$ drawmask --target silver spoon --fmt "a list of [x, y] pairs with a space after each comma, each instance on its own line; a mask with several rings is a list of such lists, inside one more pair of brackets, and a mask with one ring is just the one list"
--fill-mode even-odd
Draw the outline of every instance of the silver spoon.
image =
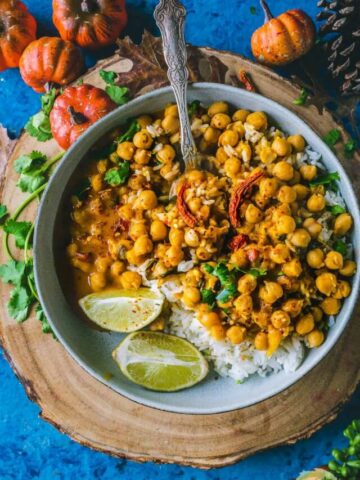
[[184, 23], [186, 12], [184, 7], [178, 0], [161, 0], [154, 11], [154, 17], [157, 25], [161, 33], [165, 60], [168, 66], [168, 70], [167, 74], [175, 95], [176, 101], [178, 108], [180, 124], [180, 144], [184, 165], [185, 172], [200, 167], [200, 160], [194, 139], [192, 135], [190, 122], [187, 105], [187, 86], [189, 74], [187, 67], [187, 54], [184, 31]]

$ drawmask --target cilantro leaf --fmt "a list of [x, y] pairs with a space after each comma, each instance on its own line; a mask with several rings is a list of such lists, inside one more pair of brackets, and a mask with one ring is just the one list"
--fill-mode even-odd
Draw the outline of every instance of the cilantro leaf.
[[198, 110], [200, 106], [200, 101], [198, 100], [193, 100], [188, 107], [188, 113], [189, 117], [190, 117], [195, 114]]
[[6, 206], [2, 204], [0, 204], [0, 220], [5, 218], [8, 214], [9, 213]]
[[28, 318], [30, 305], [34, 302], [34, 298], [25, 287], [19, 286], [12, 290], [7, 306], [8, 310], [10, 316], [18, 322], [22, 322]]
[[310, 182], [309, 183], [310, 186], [325, 185], [330, 185], [334, 186], [334, 182], [338, 181], [340, 180], [340, 176], [338, 172], [331, 172], [327, 174], [314, 179]]
[[23, 282], [26, 270], [26, 264], [22, 261], [18, 261], [11, 259], [7, 263], [0, 266], [0, 276], [1, 280], [5, 283], [11, 284], [16, 286], [21, 284]]
[[339, 205], [335, 205], [327, 207], [327, 210], [331, 212], [333, 216], [341, 214], [346, 212], [346, 209], [343, 207]]
[[136, 120], [135, 120], [133, 121], [132, 121], [127, 130], [119, 137], [116, 140], [117, 143], [121, 143], [127, 141], [131, 141], [136, 133], [141, 130], [140, 126]]
[[85, 178], [78, 184], [73, 194], [75, 196], [80, 200], [83, 200], [86, 196], [91, 187], [91, 184], [89, 179], [87, 178]]
[[225, 288], [221, 290], [219, 294], [217, 295], [216, 300], [221, 303], [225, 303], [232, 299], [237, 293], [237, 288], [236, 284], [229, 283]]
[[118, 167], [113, 168], [107, 171], [104, 177], [104, 179], [109, 185], [114, 186], [120, 185], [125, 183], [129, 177], [130, 175], [130, 162], [125, 161], [125, 162], [120, 163]]
[[258, 277], [265, 276], [267, 275], [267, 271], [266, 269], [258, 268], [252, 268], [245, 272], [257, 278]]
[[21, 190], [23, 192], [27, 192], [32, 193], [45, 183], [46, 183], [47, 179], [45, 176], [35, 172], [34, 173], [28, 174], [21, 174], [20, 178], [16, 184]]
[[212, 274], [214, 270], [214, 267], [208, 264], [204, 264], [203, 267], [203, 268], [205, 271], [206, 272], [210, 274]]
[[123, 87], [114, 85], [108, 85], [105, 90], [109, 97], [118, 105], [122, 105], [126, 104], [129, 100], [129, 90], [127, 87]]
[[324, 142], [329, 146], [332, 147], [339, 141], [341, 137], [341, 133], [340, 130], [336, 129], [331, 129], [323, 138]]
[[338, 252], [342, 254], [343, 256], [347, 254], [347, 246], [344, 241], [340, 240], [336, 240], [333, 245], [333, 249]]
[[357, 147], [356, 142], [354, 139], [350, 139], [349, 141], [344, 144], [344, 152], [346, 156], [346, 157], [351, 158], [356, 150]]
[[17, 173], [26, 173], [32, 170], [38, 169], [42, 165], [47, 161], [47, 157], [42, 153], [38, 151], [33, 151], [29, 154], [23, 155], [17, 158], [14, 163], [14, 168]]
[[49, 92], [41, 96], [41, 108], [43, 112], [47, 115], [49, 115], [53, 107], [56, 98], [58, 93], [56, 89], [52, 88]]
[[40, 111], [40, 112], [31, 117], [25, 126], [25, 130], [32, 136], [36, 138], [38, 141], [43, 142], [50, 140], [52, 137], [52, 135], [50, 123], [49, 116], [44, 113], [46, 112]]
[[202, 303], [206, 303], [207, 304], [212, 308], [215, 306], [216, 296], [216, 295], [212, 290], [208, 289], [202, 289], [201, 291], [201, 295]]
[[51, 333], [54, 335], [50, 325], [48, 322], [47, 317], [46, 317], [42, 307], [41, 304], [38, 304], [35, 309], [36, 317], [41, 323], [42, 325], [42, 332], [46, 334]]
[[5, 232], [14, 236], [15, 238], [15, 243], [18, 248], [23, 249], [25, 245], [25, 241], [28, 234], [32, 226], [32, 223], [27, 221], [21, 221], [19, 222], [12, 219], [8, 219], [5, 224], [3, 228]]
[[222, 262], [221, 262], [216, 265], [211, 274], [215, 276], [219, 279], [222, 289], [216, 298], [220, 303], [225, 303], [235, 296], [237, 292], [237, 284], [234, 272], [229, 270], [227, 266]]
[[117, 77], [118, 76], [116, 72], [112, 71], [110, 71], [100, 70], [99, 74], [100, 76], [106, 84], [110, 85], [114, 85], [115, 81]]
[[293, 101], [293, 104], [298, 105], [304, 105], [306, 102], [309, 95], [309, 91], [304, 88], [302, 88], [300, 94], [298, 98]]

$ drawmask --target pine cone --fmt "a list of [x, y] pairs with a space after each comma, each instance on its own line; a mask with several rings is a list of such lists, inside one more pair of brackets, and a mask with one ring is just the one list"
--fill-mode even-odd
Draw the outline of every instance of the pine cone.
[[324, 0], [320, 0], [317, 5], [323, 10], [317, 15], [317, 19], [325, 22], [321, 25], [319, 33], [322, 38], [329, 34], [336, 34], [326, 42], [326, 47], [328, 59], [328, 69], [342, 95], [360, 95], [360, 0], [336, 0], [332, 1]]

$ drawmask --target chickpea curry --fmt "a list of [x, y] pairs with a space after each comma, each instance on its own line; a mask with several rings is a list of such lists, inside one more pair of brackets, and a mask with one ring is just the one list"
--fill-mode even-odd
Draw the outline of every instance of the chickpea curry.
[[[351, 292], [350, 279], [357, 269], [352, 257], [349, 237], [353, 221], [344, 204], [336, 204], [338, 174], [326, 172], [321, 163], [311, 161], [311, 151], [300, 134], [288, 135], [271, 125], [266, 114], [260, 111], [234, 110], [227, 103], [220, 101], [205, 108], [195, 101], [189, 107], [193, 133], [199, 150], [210, 168], [182, 174], [179, 150], [179, 119], [176, 105], [168, 105], [163, 111], [137, 118], [127, 128], [114, 132], [90, 154], [80, 173], [85, 180], [71, 198], [67, 255], [71, 266], [72, 284], [77, 300], [87, 293], [103, 291], [109, 288], [138, 289], [149, 280], [156, 280], [158, 287], [171, 280], [181, 286], [175, 299], [184, 309], [193, 310], [198, 320], [210, 333], [214, 340], [238, 344], [248, 340], [258, 349], [273, 355], [283, 340], [294, 335], [301, 337], [309, 348], [319, 347], [325, 340], [329, 317], [339, 314], [342, 302]], [[166, 329], [166, 315], [161, 315], [149, 329]], [[179, 180], [175, 197], [168, 198], [174, 180]]]

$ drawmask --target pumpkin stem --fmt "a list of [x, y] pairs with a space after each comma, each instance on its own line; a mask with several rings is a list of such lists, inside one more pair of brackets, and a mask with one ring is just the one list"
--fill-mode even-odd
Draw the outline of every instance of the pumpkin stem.
[[82, 0], [80, 7], [81, 7], [81, 11], [84, 13], [95, 13], [98, 9], [98, 5], [96, 0]]
[[260, 0], [260, 3], [265, 15], [265, 22], [263, 23], [266, 23], [272, 19], [274, 18], [274, 17], [271, 12], [269, 7], [265, 0]]
[[74, 108], [71, 105], [70, 107], [69, 105], [68, 110], [71, 116], [72, 123], [75, 125], [80, 125], [86, 123], [88, 120], [86, 116], [79, 112], [76, 112]]

